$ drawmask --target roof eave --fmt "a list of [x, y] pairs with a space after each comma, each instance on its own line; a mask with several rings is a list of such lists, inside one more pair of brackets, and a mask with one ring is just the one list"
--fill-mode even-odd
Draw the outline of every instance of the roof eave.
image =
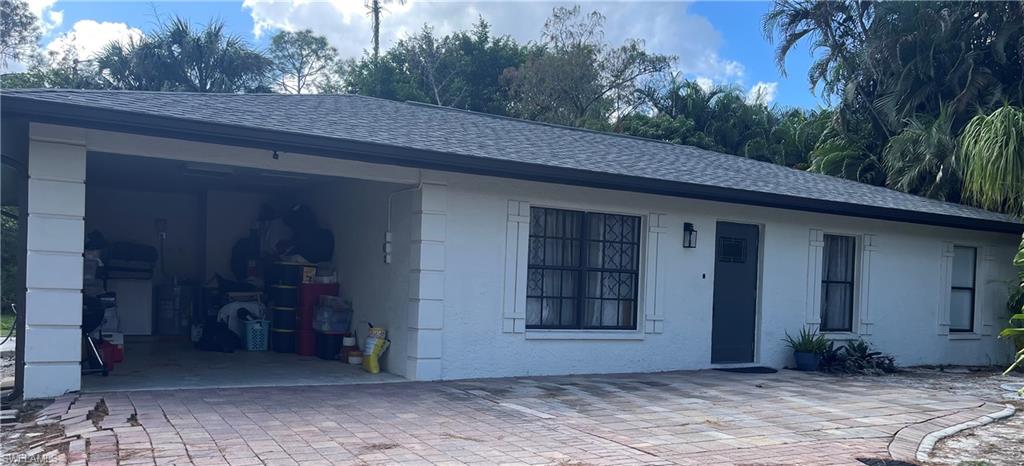
[[297, 153], [383, 164], [618, 190], [856, 217], [984, 231], [1019, 234], [1024, 232], [1024, 224], [994, 220], [988, 220], [864, 205], [664, 180], [527, 163], [327, 137], [222, 124], [99, 108], [77, 104], [37, 100], [9, 94], [0, 94], [0, 106], [5, 117], [18, 115], [26, 117], [32, 121], [236, 146]]

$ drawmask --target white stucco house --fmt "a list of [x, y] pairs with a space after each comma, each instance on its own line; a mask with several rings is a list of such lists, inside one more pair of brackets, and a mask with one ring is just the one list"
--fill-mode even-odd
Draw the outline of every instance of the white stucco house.
[[356, 319], [388, 327], [392, 343], [384, 362], [386, 372], [414, 380], [557, 374], [661, 371], [754, 365], [780, 368], [792, 363], [783, 335], [812, 327], [837, 340], [863, 338], [901, 364], [996, 364], [1008, 360], [1011, 347], [995, 338], [1007, 315], [1005, 300], [1014, 272], [1009, 263], [1024, 225], [1000, 214], [691, 147], [424, 105], [347, 95], [224, 95], [148, 92], [27, 90], [2, 92], [3, 155], [5, 163], [22, 170], [25, 224], [24, 325], [19, 367], [25, 398], [46, 397], [80, 389], [83, 236], [95, 228], [113, 236], [150, 231], [155, 217], [169, 225], [164, 263], [177, 277], [204, 280], [223, 267], [228, 249], [263, 200], [285, 195], [308, 204], [335, 235], [334, 261], [344, 295], [355, 303]]

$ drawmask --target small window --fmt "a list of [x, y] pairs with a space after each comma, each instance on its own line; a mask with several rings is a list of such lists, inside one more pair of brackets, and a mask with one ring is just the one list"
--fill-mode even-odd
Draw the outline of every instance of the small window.
[[844, 332], [850, 332], [853, 328], [855, 254], [856, 246], [855, 237], [825, 234], [824, 239], [821, 302], [821, 331]]
[[533, 329], [636, 329], [640, 242], [640, 217], [531, 207], [527, 292], [526, 327]]
[[952, 273], [950, 297], [950, 332], [972, 332], [974, 328], [974, 318], [976, 271], [976, 248], [970, 247], [955, 246]]

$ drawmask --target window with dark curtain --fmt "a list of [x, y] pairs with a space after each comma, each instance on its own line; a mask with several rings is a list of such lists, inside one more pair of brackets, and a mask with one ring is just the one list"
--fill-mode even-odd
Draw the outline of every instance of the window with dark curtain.
[[640, 242], [640, 217], [533, 207], [531, 211], [528, 266], [526, 326], [535, 329], [636, 329]]
[[954, 251], [950, 297], [950, 331], [957, 332], [972, 332], [974, 328], [974, 318], [976, 271], [976, 248], [971, 247], [955, 246]]
[[825, 234], [824, 239], [821, 302], [821, 318], [820, 331], [828, 331], [847, 332], [852, 331], [853, 325], [855, 254], [855, 237]]

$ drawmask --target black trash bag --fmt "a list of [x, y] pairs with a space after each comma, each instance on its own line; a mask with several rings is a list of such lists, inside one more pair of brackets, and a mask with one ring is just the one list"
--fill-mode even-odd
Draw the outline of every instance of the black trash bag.
[[231, 270], [236, 279], [245, 282], [247, 275], [248, 265], [250, 261], [259, 260], [260, 254], [260, 248], [258, 235], [256, 230], [250, 230], [250, 234], [248, 237], [238, 240], [231, 249], [230, 266]]
[[317, 227], [297, 234], [294, 239], [295, 245], [294, 252], [312, 263], [325, 262], [329, 262], [333, 260], [334, 245], [335, 247], [333, 233], [327, 229]]
[[232, 353], [237, 349], [242, 348], [242, 339], [230, 329], [226, 323], [217, 321], [204, 327], [202, 336], [197, 344], [198, 350]]
[[85, 248], [87, 250], [101, 250], [107, 247], [107, 242], [104, 236], [99, 230], [94, 230], [86, 235]]
[[334, 249], [334, 237], [332, 231], [320, 227], [313, 212], [305, 205], [299, 204], [292, 207], [282, 220], [292, 230], [292, 248], [291, 253], [301, 256], [308, 261], [312, 263], [332, 261]]

